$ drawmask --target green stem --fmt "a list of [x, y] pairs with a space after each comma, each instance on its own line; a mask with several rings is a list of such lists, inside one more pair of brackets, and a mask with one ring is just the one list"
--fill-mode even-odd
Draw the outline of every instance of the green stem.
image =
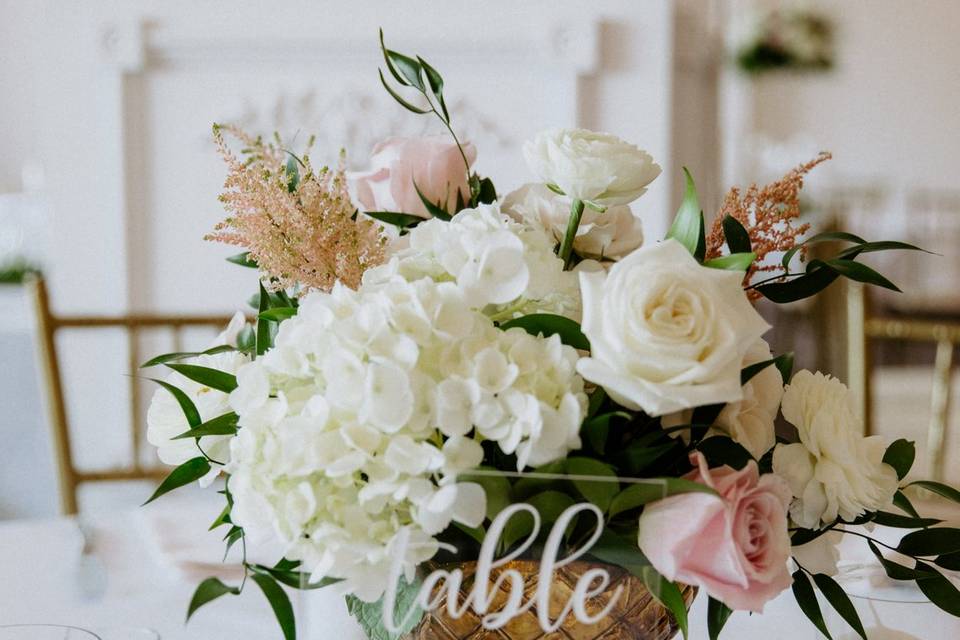
[[564, 269], [568, 271], [570, 267], [573, 245], [581, 220], [584, 208], [584, 203], [578, 199], [574, 199], [571, 205], [571, 212], [566, 231], [558, 255], [564, 263]]

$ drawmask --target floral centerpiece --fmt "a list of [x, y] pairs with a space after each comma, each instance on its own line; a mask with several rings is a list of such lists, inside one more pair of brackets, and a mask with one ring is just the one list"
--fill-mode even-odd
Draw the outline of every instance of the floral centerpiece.
[[[805, 173], [829, 157], [826, 153], [765, 188], [733, 189], [708, 229], [689, 172], [683, 201], [665, 239], [644, 239], [635, 203], [661, 171], [649, 154], [611, 135], [581, 130], [546, 130], [522, 149], [535, 181], [501, 198], [492, 181], [472, 171], [478, 149], [455, 136], [440, 74], [427, 61], [384, 48], [383, 86], [406, 110], [439, 118], [451, 138], [391, 139], [375, 147], [369, 172], [314, 166], [309, 156], [222, 125], [213, 132], [229, 172], [221, 199], [229, 215], [209, 236], [246, 249], [231, 261], [260, 271], [253, 324], [240, 313], [209, 351], [160, 355], [144, 365], [169, 368], [150, 406], [148, 437], [173, 470], [150, 500], [195, 481], [207, 486], [222, 474], [225, 506], [211, 527], [224, 527], [227, 547], [241, 542], [245, 577], [237, 586], [211, 578], [198, 585], [188, 612], [254, 582], [268, 598], [287, 640], [296, 636], [292, 605], [284, 588], [337, 590], [371, 638], [396, 638], [416, 631], [429, 617], [477, 615], [483, 629], [508, 629], [512, 619], [535, 608], [542, 630], [607, 621], [622, 591], [609, 572], [634, 580], [670, 623], [653, 638], [687, 632], [687, 608], [696, 588], [709, 599], [709, 632], [715, 639], [733, 611], [762, 611], [766, 602], [791, 587], [800, 609], [826, 634], [815, 588], [862, 637], [864, 633], [851, 602], [831, 576], [808, 569], [793, 550], [836, 532], [862, 536], [893, 579], [913, 581], [937, 606], [960, 614], [960, 593], [940, 571], [960, 565], [960, 532], [919, 516], [902, 490], [915, 453], [913, 443], [864, 436], [845, 385], [826, 374], [792, 370], [791, 354], [773, 354], [762, 336], [770, 328], [753, 305], [760, 298], [783, 304], [815, 295], [841, 277], [895, 290], [895, 286], [860, 259], [875, 251], [917, 249], [901, 242], [871, 242], [847, 233], [809, 234], [797, 204]], [[578, 559], [570, 603], [557, 615], [547, 613], [554, 570], [571, 572]], [[849, 527], [870, 522], [912, 530], [893, 548]], [[808, 260], [800, 272], [789, 269], [811, 244], [841, 244], [835, 255]], [[524, 575], [509, 563], [523, 560], [539, 578], [536, 597], [524, 602]], [[485, 588], [492, 568], [506, 594], [497, 605]], [[940, 483], [920, 484], [955, 501], [960, 493]], [[796, 430], [785, 440], [774, 429], [778, 414]], [[469, 564], [471, 585], [464, 605], [456, 604]], [[607, 605], [599, 614], [584, 604], [600, 594]], [[273, 557], [267, 563], [247, 559], [252, 548]], [[230, 135], [244, 147], [240, 156], [230, 150]]]

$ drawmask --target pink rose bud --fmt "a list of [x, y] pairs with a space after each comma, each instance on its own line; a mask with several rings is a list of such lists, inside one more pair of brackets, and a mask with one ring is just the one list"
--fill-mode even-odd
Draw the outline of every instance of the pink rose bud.
[[752, 461], [740, 471], [727, 466], [710, 469], [701, 453], [694, 452], [690, 460], [697, 468], [685, 477], [715, 489], [719, 495], [698, 492], [676, 495], [646, 506], [639, 522], [639, 546], [655, 568], [669, 580], [701, 586], [709, 595], [734, 609], [761, 612], [765, 603], [792, 584], [788, 564], [791, 546], [787, 528], [787, 509], [792, 495], [785, 481], [774, 474], [759, 475], [757, 464]]
[[[392, 137], [380, 142], [374, 147], [370, 163], [371, 169], [365, 172], [354, 172], [349, 175], [351, 190], [362, 211], [387, 211], [408, 213], [430, 218], [430, 214], [417, 193], [414, 183], [429, 201], [452, 213], [456, 207], [458, 190], [466, 203], [470, 200], [470, 194], [467, 179], [467, 168], [456, 144], [447, 136], [434, 135], [414, 138]], [[466, 141], [462, 148], [471, 166], [476, 158], [476, 148]]]

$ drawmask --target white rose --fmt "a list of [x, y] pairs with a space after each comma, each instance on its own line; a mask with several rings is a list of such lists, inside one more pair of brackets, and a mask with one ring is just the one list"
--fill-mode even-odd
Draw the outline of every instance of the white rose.
[[556, 186], [571, 198], [604, 206], [627, 204], [641, 196], [649, 184], [660, 174], [661, 169], [648, 153], [612, 135], [581, 129], [552, 129], [540, 133], [522, 148], [528, 167], [545, 182]]
[[[778, 369], [774, 365], [769, 365], [743, 385], [743, 396], [741, 400], [727, 403], [714, 422], [716, 429], [711, 430], [727, 436], [740, 444], [756, 459], [760, 459], [776, 444], [775, 421], [783, 393], [783, 379]], [[772, 356], [769, 346], [764, 339], [759, 339], [748, 350], [741, 364], [742, 369], [754, 364], [770, 360]], [[665, 428], [691, 423], [692, 410], [687, 410], [663, 417], [662, 424]], [[683, 437], [688, 435], [689, 431], [671, 432], [671, 435]]]
[[783, 417], [798, 429], [800, 443], [776, 446], [773, 459], [773, 471], [787, 480], [796, 499], [791, 507], [791, 517], [800, 527], [815, 528], [839, 518], [850, 521], [867, 511], [888, 508], [899, 484], [895, 469], [881, 462], [887, 446], [880, 436], [862, 437], [862, 420], [854, 410], [847, 387], [836, 378], [804, 370], [794, 375], [784, 394], [782, 408]]
[[618, 402], [631, 409], [642, 410], [654, 417], [697, 406], [740, 401], [744, 397], [740, 381], [740, 366], [746, 352], [769, 327], [752, 306], [741, 288], [742, 273], [703, 267], [674, 239], [656, 245], [640, 248], [613, 266], [608, 273], [602, 271], [580, 272], [584, 316], [582, 328], [591, 343], [591, 356], [580, 360], [576, 368], [584, 378], [601, 386]]
[[[618, 260], [642, 245], [644, 239], [641, 220], [627, 205], [610, 206], [603, 214], [590, 208], [584, 210], [573, 246], [573, 251], [582, 257], [599, 259]], [[556, 194], [542, 184], [530, 183], [508, 194], [503, 201], [502, 210], [515, 219], [540, 228], [552, 235], [555, 241], [561, 241], [565, 233], [571, 209], [570, 198]]]
[[[716, 426], [749, 451], [758, 460], [776, 444], [775, 421], [783, 393], [783, 378], [776, 366], [769, 365], [749, 380], [743, 387], [743, 396], [741, 400], [727, 403], [715, 421]], [[747, 352], [741, 364], [741, 368], [769, 360], [772, 356], [769, 345], [761, 339], [755, 342]]]

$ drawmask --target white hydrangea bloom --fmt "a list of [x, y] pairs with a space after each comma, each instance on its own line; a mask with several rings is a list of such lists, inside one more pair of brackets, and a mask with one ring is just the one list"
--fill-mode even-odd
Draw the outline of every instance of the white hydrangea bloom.
[[554, 252], [555, 239], [543, 229], [519, 223], [501, 212], [497, 203], [459, 212], [450, 222], [434, 219], [421, 223], [407, 235], [391, 245], [395, 260], [365, 273], [365, 281], [378, 281], [397, 272], [410, 282], [425, 277], [438, 281], [454, 281], [464, 293], [471, 305], [498, 319], [507, 319], [531, 313], [546, 312], [578, 318], [580, 313], [578, 281], [576, 275], [563, 270], [563, 263]]
[[297, 315], [281, 324], [274, 348], [240, 370], [230, 403], [239, 416], [240, 430], [231, 447], [231, 488], [234, 498], [233, 518], [253, 540], [278, 539], [287, 558], [300, 560], [316, 576], [343, 578], [343, 589], [371, 602], [383, 594], [397, 532], [406, 527], [415, 542], [402, 562], [409, 578], [417, 564], [433, 556], [438, 547], [435, 537], [454, 521], [477, 527], [485, 516], [485, 494], [479, 484], [459, 481], [456, 476], [479, 465], [484, 455], [480, 440], [495, 440], [506, 453], [516, 452], [519, 466], [554, 461], [579, 445], [577, 434], [587, 406], [582, 381], [575, 373], [577, 353], [557, 340], [531, 336], [520, 330], [500, 331], [487, 316], [471, 308], [458, 285], [424, 278], [412, 283], [397, 275], [367, 283], [357, 292], [338, 285], [330, 294], [316, 292], [302, 298]]
[[[158, 457], [164, 464], [176, 466], [201, 455], [201, 448], [209, 457], [220, 462], [229, 461], [229, 436], [207, 436], [200, 439], [199, 444], [193, 439], [172, 439], [191, 429], [179, 404], [172, 394], [164, 388], [159, 388], [154, 392], [147, 414], [147, 441], [157, 448]], [[185, 393], [195, 405], [203, 422], [231, 412], [228, 394], [210, 388], [193, 381], [174, 371], [164, 380]], [[233, 374], [249, 361], [249, 357], [240, 352], [231, 351], [209, 355], [201, 355], [180, 362], [202, 366]], [[228, 326], [210, 346], [214, 347], [224, 345], [236, 346], [236, 337], [246, 324], [244, 315], [239, 311], [232, 319]], [[213, 464], [211, 471], [199, 481], [202, 487], [209, 486], [223, 468]]]

